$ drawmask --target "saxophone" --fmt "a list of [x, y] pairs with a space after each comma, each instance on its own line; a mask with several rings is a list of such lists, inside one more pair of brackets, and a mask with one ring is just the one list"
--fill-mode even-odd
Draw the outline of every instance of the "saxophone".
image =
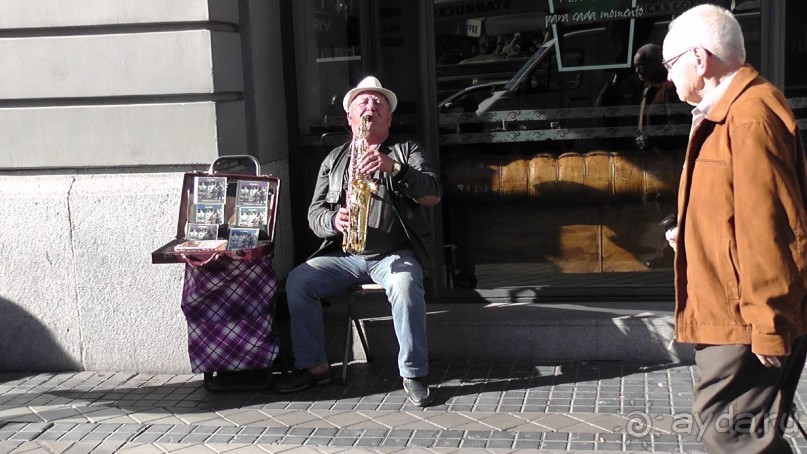
[[364, 251], [366, 244], [367, 225], [369, 214], [369, 207], [372, 194], [376, 189], [376, 183], [366, 175], [359, 171], [359, 162], [361, 157], [367, 150], [367, 116], [361, 118], [358, 137], [355, 138], [351, 147], [351, 152], [348, 170], [348, 184], [346, 194], [346, 203], [349, 214], [349, 224], [343, 236], [342, 248], [345, 253], [359, 254]]

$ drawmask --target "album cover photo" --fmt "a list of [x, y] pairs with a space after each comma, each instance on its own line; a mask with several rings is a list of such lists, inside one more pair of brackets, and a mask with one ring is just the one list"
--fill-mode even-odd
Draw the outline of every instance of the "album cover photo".
[[205, 204], [202, 203], [194, 205], [193, 218], [193, 222], [203, 224], [219, 224], [223, 223], [224, 215], [224, 204]]
[[200, 176], [194, 178], [194, 203], [199, 204], [212, 204], [225, 203], [227, 184], [227, 177], [208, 177]]
[[258, 243], [259, 232], [260, 230], [256, 228], [251, 228], [231, 227], [229, 231], [229, 240], [227, 249], [231, 250], [244, 249], [252, 249], [257, 247]]
[[269, 187], [269, 182], [263, 181], [240, 180], [238, 183], [236, 198], [236, 205], [243, 206], [266, 206], [273, 192]]
[[188, 223], [188, 226], [186, 235], [186, 239], [191, 240], [213, 240], [217, 239], [218, 229], [218, 224], [190, 223]]
[[267, 224], [267, 209], [265, 206], [261, 207], [239, 206], [237, 214], [237, 225], [244, 227], [260, 227]]

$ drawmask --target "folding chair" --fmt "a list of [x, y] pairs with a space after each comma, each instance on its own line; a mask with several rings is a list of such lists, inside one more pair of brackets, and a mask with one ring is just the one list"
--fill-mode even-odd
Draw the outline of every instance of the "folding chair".
[[352, 290], [347, 300], [345, 342], [344, 346], [341, 376], [341, 384], [346, 384], [347, 372], [350, 355], [352, 351], [353, 331], [354, 325], [359, 337], [367, 362], [371, 362], [372, 359], [366, 337], [362, 328], [360, 321], [356, 316], [353, 309], [354, 304], [358, 298], [371, 294], [385, 294], [384, 288], [377, 284], [374, 283], [370, 284], [364, 284]]

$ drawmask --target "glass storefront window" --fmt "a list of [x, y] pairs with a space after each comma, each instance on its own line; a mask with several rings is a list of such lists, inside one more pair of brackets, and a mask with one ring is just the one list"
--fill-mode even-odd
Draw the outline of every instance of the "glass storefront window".
[[416, 22], [420, 5], [410, 0], [299, 0], [291, 3], [295, 49], [294, 61], [297, 92], [297, 146], [290, 161], [295, 171], [291, 189], [293, 202], [292, 215], [300, 228], [295, 231], [296, 260], [302, 260], [317, 248], [321, 242], [307, 227], [307, 212], [320, 164], [329, 151], [349, 140], [350, 134], [342, 104], [345, 93], [368, 75], [377, 76], [382, 84], [396, 93], [399, 102], [393, 115], [389, 141], [413, 139], [423, 143], [424, 116], [419, 114], [425, 76], [417, 64], [423, 41], [421, 25]]
[[[698, 3], [649, 0], [516, 0], [482, 3], [457, 0], [435, 0], [435, 46], [441, 163], [446, 193], [443, 203], [445, 243], [453, 253], [454, 287], [490, 288], [551, 285], [581, 273], [624, 281], [672, 283], [672, 251], [665, 247], [660, 221], [676, 209], [676, 194], [691, 118], [691, 107], [679, 101], [659, 64], [640, 75], [632, 62], [638, 49], [647, 44], [661, 45], [671, 18]], [[749, 61], [759, 68], [760, 46], [759, 2], [725, 1], [722, 6], [733, 7], [745, 33]]]
[[[319, 166], [329, 150], [346, 139], [347, 131], [345, 112], [342, 107], [342, 98], [346, 92], [363, 74], [364, 58], [361, 40], [361, 6], [359, 0], [304, 0], [292, 2], [292, 10], [295, 52], [295, 70], [298, 100], [297, 105], [298, 147], [292, 158], [296, 169], [292, 190], [293, 203], [292, 216], [300, 226], [307, 226], [307, 210]], [[297, 260], [301, 260], [316, 249], [320, 241], [306, 228], [298, 228], [295, 243]]]
[[[298, 147], [295, 151], [294, 184], [303, 194], [292, 207], [294, 218], [303, 220], [319, 164], [327, 152], [348, 138], [341, 102], [344, 92], [366, 75], [380, 70], [382, 82], [398, 92], [400, 104], [393, 120], [393, 131], [423, 141], [430, 121], [439, 132], [434, 150], [445, 188], [439, 222], [446, 259], [447, 287], [486, 289], [551, 285], [563, 282], [580, 286], [609, 284], [598, 276], [634, 284], [671, 285], [671, 252], [665, 245], [660, 221], [675, 210], [678, 181], [690, 124], [690, 108], [658, 83], [641, 79], [633, 64], [634, 53], [646, 43], [661, 44], [671, 18], [702, 1], [628, 0], [514, 0], [487, 2], [472, 0], [302, 0], [292, 5], [298, 104]], [[790, 100], [803, 95], [807, 82], [797, 66], [804, 47], [803, 2], [788, 0], [785, 90]], [[714, 0], [733, 10], [743, 26], [749, 63], [760, 69], [761, 39], [760, 1], [749, 0]], [[303, 259], [320, 241], [304, 234], [294, 244]], [[435, 87], [438, 117], [429, 119], [421, 114], [430, 110], [421, 103], [432, 96]], [[434, 35], [422, 37], [426, 22], [420, 9], [432, 7]], [[424, 57], [423, 39], [434, 52]]]
[[785, 34], [785, 57], [784, 80], [784, 92], [795, 115], [802, 131], [803, 144], [807, 145], [805, 137], [807, 126], [807, 75], [802, 66], [807, 56], [807, 3], [799, 0], [787, 0], [786, 5]]
[[362, 61], [359, 24], [359, 0], [307, 0], [293, 3], [293, 11], [295, 36], [298, 96], [299, 100], [299, 126], [301, 136], [327, 132], [335, 126], [340, 126], [345, 114], [341, 105], [341, 99], [353, 80], [362, 73]]

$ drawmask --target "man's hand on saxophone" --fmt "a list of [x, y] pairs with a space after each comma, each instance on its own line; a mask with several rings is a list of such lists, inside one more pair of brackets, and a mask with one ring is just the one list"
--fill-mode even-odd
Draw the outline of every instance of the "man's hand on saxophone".
[[349, 225], [349, 210], [345, 207], [340, 207], [338, 211], [334, 215], [332, 222], [333, 228], [338, 232], [342, 234], [348, 229]]
[[393, 160], [386, 154], [379, 151], [378, 147], [372, 147], [367, 150], [360, 160], [359, 170], [366, 175], [372, 175], [377, 171], [388, 173], [393, 172]]

